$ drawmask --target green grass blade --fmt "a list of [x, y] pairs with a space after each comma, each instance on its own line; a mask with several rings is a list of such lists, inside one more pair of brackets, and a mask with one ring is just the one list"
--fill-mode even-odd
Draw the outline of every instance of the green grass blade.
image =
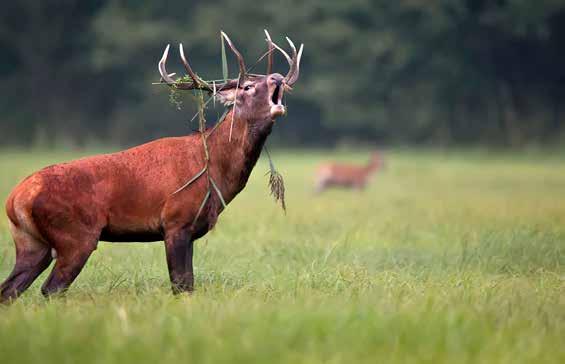
[[212, 178], [211, 176], [209, 179], [212, 185], [220, 200], [224, 209], [227, 207], [225, 206], [227, 206], [225, 201], [220, 190]]
[[195, 181], [207, 170], [208, 166], [206, 165], [205, 167], [194, 176], [187, 182], [182, 186], [179, 188], [174, 192], [171, 194], [173, 195], [179, 192], [187, 187]]
[[194, 219], [192, 225], [194, 225], [197, 221], [203, 209], [211, 194], [211, 192], [212, 191], [208, 190], [202, 202]]
[[222, 67], [222, 74], [224, 82], [227, 82], [228, 78], [228, 66], [226, 53], [225, 46], [225, 42], [223, 37], [221, 35], [221, 47]]

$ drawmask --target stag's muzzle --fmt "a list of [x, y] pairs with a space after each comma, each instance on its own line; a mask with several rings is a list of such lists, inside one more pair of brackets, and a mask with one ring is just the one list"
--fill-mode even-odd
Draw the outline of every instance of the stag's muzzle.
[[285, 82], [283, 76], [279, 74], [272, 74], [270, 78], [269, 86], [271, 93], [269, 101], [270, 103], [270, 114], [273, 119], [286, 114], [286, 108], [283, 104], [283, 98], [285, 86]]

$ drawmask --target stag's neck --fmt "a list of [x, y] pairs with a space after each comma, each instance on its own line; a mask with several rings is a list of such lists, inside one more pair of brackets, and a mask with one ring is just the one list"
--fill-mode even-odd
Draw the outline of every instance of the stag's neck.
[[237, 117], [233, 117], [233, 108], [218, 126], [206, 132], [210, 159], [210, 172], [216, 183], [220, 188], [226, 202], [230, 201], [244, 188], [251, 173], [260, 155], [265, 142], [272, 129], [273, 121], [252, 121]]

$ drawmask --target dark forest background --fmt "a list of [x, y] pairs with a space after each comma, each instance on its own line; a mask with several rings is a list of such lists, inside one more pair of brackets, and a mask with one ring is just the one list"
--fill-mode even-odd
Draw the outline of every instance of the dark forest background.
[[[305, 44], [301, 77], [288, 101], [290, 116], [278, 123], [274, 135], [274, 143], [314, 146], [353, 143], [460, 145], [491, 145], [517, 147], [559, 143], [565, 136], [565, 0], [385, 0], [267, 1], [237, 0], [203, 1], [79, 0], [18, 0], [3, 3], [0, 19], [0, 145], [53, 145], [66, 141], [79, 145], [94, 142], [129, 145], [161, 136], [185, 134], [197, 126], [188, 124], [195, 107], [188, 96], [180, 111], [170, 104], [167, 87], [150, 85], [158, 80], [157, 63], [167, 42], [174, 46], [168, 70], [180, 72], [177, 44], [182, 42], [196, 71], [208, 79], [221, 77], [220, 29], [227, 31], [251, 65], [266, 48], [262, 29], [267, 28], [278, 44], [285, 44], [284, 35]], [[276, 70], [285, 74], [287, 67], [279, 58]], [[256, 70], [264, 72], [264, 63]]]

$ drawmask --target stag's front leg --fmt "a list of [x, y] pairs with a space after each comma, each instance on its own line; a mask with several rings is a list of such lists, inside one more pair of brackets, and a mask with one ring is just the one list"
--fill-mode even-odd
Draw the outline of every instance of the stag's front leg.
[[176, 294], [183, 292], [192, 292], [194, 287], [193, 264], [193, 242], [187, 230], [183, 229], [166, 233], [165, 241], [166, 254], [168, 267], [173, 293]]

